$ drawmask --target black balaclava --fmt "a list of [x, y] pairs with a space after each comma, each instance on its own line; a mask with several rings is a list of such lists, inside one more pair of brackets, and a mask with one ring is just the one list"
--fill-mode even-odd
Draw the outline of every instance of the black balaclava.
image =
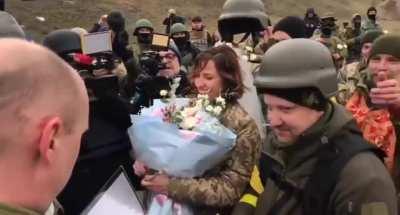
[[181, 50], [185, 47], [189, 39], [188, 36], [187, 32], [186, 34], [185, 32], [186, 36], [184, 37], [176, 37], [178, 38], [172, 37], [177, 47]]
[[146, 44], [147, 45], [152, 43], [153, 35], [152, 33], [138, 33], [137, 36], [138, 42], [142, 44]]

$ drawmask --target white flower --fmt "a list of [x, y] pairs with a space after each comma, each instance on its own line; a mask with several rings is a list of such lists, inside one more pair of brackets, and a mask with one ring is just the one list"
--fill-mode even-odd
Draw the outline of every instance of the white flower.
[[338, 44], [337, 47], [339, 50], [343, 49], [344, 48], [342, 44]]
[[213, 109], [213, 113], [218, 116], [219, 115], [220, 115], [222, 111], [222, 107], [220, 106], [215, 106]]
[[196, 100], [196, 104], [195, 107], [199, 109], [201, 109], [203, 106], [203, 101], [201, 100]]
[[207, 113], [208, 112], [212, 112], [214, 108], [210, 105], [207, 105], [206, 108]]
[[344, 43], [344, 48], [348, 49], [347, 48], [349, 47], [345, 44]]
[[168, 91], [166, 90], [161, 90], [160, 92], [160, 96], [164, 97], [168, 95]]
[[180, 126], [182, 129], [189, 130], [193, 129], [196, 125], [198, 121], [199, 120], [195, 117], [188, 117], [184, 119], [182, 123], [180, 123]]
[[222, 105], [223, 106], [225, 106], [225, 99], [222, 97], [220, 96], [216, 98], [216, 103], [218, 103]]

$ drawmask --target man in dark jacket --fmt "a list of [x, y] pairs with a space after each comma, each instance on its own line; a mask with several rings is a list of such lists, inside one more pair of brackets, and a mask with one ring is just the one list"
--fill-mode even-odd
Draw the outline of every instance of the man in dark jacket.
[[166, 17], [163, 21], [163, 25], [167, 26], [166, 27], [166, 31], [165, 29], [166, 34], [170, 34], [170, 29], [172, 25], [176, 23], [180, 23], [185, 24], [185, 19], [183, 17], [179, 16], [176, 15], [176, 10], [174, 9], [169, 9], [168, 12], [168, 17]]
[[314, 9], [315, 8], [308, 8], [304, 18], [304, 20], [306, 27], [306, 36], [309, 38], [313, 36], [315, 30], [319, 28], [320, 26], [320, 21], [321, 21], [319, 17], [316, 13]]
[[[269, 134], [263, 147], [263, 151], [259, 166], [261, 178], [265, 187], [254, 207], [248, 207], [249, 211], [239, 214], [319, 215], [324, 214], [341, 215], [345, 214], [366, 215], [397, 215], [397, 205], [394, 184], [380, 157], [382, 152], [365, 141], [352, 118], [341, 106], [333, 104], [329, 99], [337, 91], [336, 72], [335, 67], [329, 52], [323, 45], [311, 40], [303, 39], [293, 39], [278, 43], [269, 49], [263, 58], [259, 73], [255, 76], [255, 84], [262, 95], [265, 104], [268, 108]], [[290, 64], [283, 60], [291, 58]]]

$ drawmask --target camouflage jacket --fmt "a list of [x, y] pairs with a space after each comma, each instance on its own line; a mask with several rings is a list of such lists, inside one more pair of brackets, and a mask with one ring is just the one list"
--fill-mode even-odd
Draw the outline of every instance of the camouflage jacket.
[[243, 109], [240, 105], [236, 104], [227, 108], [221, 120], [222, 124], [233, 131], [237, 135], [236, 144], [235, 146], [222, 163], [207, 171], [202, 177], [190, 179], [184, 178], [175, 178], [171, 179], [168, 189], [168, 193], [171, 198], [177, 201], [191, 205], [194, 209], [195, 214], [229, 214], [232, 207], [241, 197], [250, 179], [253, 168], [259, 158], [261, 151], [261, 141], [257, 126], [253, 120]]
[[362, 62], [356, 62], [349, 64], [345, 66], [339, 71], [340, 75], [340, 78], [338, 86], [338, 92], [335, 97], [335, 100], [340, 104], [345, 105], [352, 95], [357, 88], [366, 89], [368, 88], [369, 80], [371, 79], [369, 71], [367, 67], [366, 62], [360, 61]]
[[347, 47], [346, 43], [342, 41], [339, 37], [335, 36], [330, 36], [332, 37], [326, 38], [320, 37], [316, 39], [319, 41], [323, 44], [330, 50], [332, 54], [339, 54], [342, 58], [346, 58], [347, 56]]

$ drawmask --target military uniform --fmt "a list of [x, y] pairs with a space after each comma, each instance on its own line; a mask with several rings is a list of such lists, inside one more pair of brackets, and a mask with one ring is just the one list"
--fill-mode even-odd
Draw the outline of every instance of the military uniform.
[[[394, 185], [383, 163], [380, 159], [381, 151], [367, 143], [362, 137], [350, 115], [342, 106], [330, 102], [329, 98], [337, 92], [336, 71], [329, 51], [320, 44], [314, 41], [303, 39], [292, 39], [275, 44], [263, 57], [259, 72], [255, 77], [255, 84], [260, 92], [273, 95], [313, 110], [323, 112], [322, 116], [292, 142], [280, 142], [275, 134], [271, 132], [263, 146], [263, 150], [259, 164], [261, 177], [265, 187], [252, 211], [237, 214], [248, 214], [263, 215], [267, 214], [294, 215], [331, 214], [384, 215], [397, 213], [397, 206]], [[337, 163], [335, 158], [345, 156], [353, 146], [361, 146], [370, 149], [357, 151], [349, 157], [340, 168], [336, 168], [333, 164]], [[281, 60], [290, 57], [292, 61], [286, 62]], [[329, 168], [321, 168], [325, 164], [329, 164]], [[328, 189], [324, 189], [325, 183], [329, 184]], [[318, 174], [322, 171], [329, 174]], [[344, 148], [336, 148], [341, 144]]]
[[361, 52], [361, 45], [359, 39], [358, 39], [361, 34], [360, 29], [351, 28], [347, 34], [345, 36], [343, 41], [345, 41], [348, 47], [348, 55], [347, 59], [348, 63], [350, 61], [358, 60], [360, 58]]
[[201, 29], [203, 30], [199, 31], [194, 30], [190, 31], [190, 42], [197, 48], [201, 51], [205, 51], [206, 50], [212, 46], [212, 39], [209, 33], [206, 29]]
[[340, 75], [341, 79], [338, 85], [338, 92], [336, 96], [335, 95], [335, 99], [337, 103], [345, 105], [348, 100], [351, 96], [357, 87], [358, 85], [363, 84], [359, 82], [361, 81], [367, 72], [366, 70], [367, 66], [366, 62], [362, 61], [360, 62], [355, 62], [345, 65], [339, 72], [342, 74]]
[[254, 166], [259, 158], [261, 147], [261, 139], [256, 125], [253, 119], [237, 104], [228, 106], [221, 119], [222, 124], [233, 131], [237, 136], [236, 144], [231, 153], [227, 155], [226, 160], [219, 165], [207, 171], [202, 177], [190, 179], [180, 178], [173, 178], [168, 187], [168, 195], [174, 200], [188, 204], [194, 208], [195, 214], [230, 214], [231, 207], [239, 200], [245, 189], [248, 183]]
[[[392, 181], [382, 162], [375, 156], [368, 152], [359, 154], [349, 161], [341, 172], [340, 176], [340, 180], [331, 194], [328, 209], [338, 215], [349, 214], [361, 214], [392, 215], [396, 214], [396, 210], [395, 189]], [[317, 153], [321, 145], [321, 137], [327, 136], [327, 141], [344, 132], [351, 127], [357, 127], [343, 107], [334, 104], [317, 123], [311, 128], [295, 143], [289, 146], [282, 145], [272, 137], [264, 144], [263, 152], [266, 156], [270, 156], [284, 168], [284, 180], [292, 184], [300, 189], [303, 189], [317, 162]], [[268, 180], [266, 183], [265, 191], [259, 198], [254, 214], [266, 214], [286, 191], [278, 188], [272, 181]], [[294, 194], [282, 207], [279, 214], [283, 214], [299, 215], [304, 214], [302, 211], [302, 206]], [[386, 202], [386, 206], [381, 206], [373, 202]]]

